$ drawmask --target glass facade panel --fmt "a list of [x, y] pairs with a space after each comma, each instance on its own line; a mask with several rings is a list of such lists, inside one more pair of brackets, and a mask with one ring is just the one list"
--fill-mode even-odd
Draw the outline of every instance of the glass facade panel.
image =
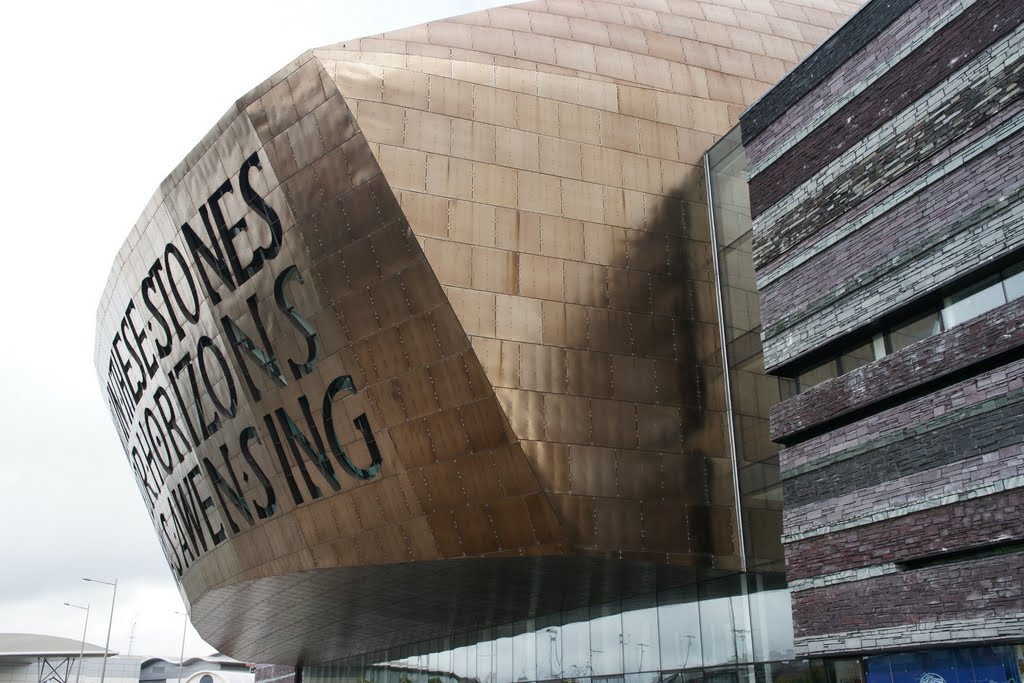
[[821, 364], [811, 368], [799, 374], [797, 380], [801, 391], [805, 391], [821, 383], [838, 376], [837, 367], [837, 363], [835, 359], [831, 359]]
[[989, 681], [1001, 683], [1021, 683], [1021, 674], [1016, 660], [1013, 646], [996, 645], [970, 648], [930, 650], [869, 657], [864, 660], [868, 683], [975, 683]]
[[513, 625], [498, 626], [495, 630], [497, 635], [496, 642], [496, 662], [497, 666], [495, 683], [511, 683], [516, 680], [513, 658], [514, 651], [513, 644]]
[[563, 676], [573, 679], [592, 674], [591, 655], [590, 628], [587, 608], [582, 608], [564, 613], [562, 630], [563, 660]]
[[537, 646], [535, 626], [533, 620], [517, 622], [514, 629], [515, 633], [513, 641], [513, 657], [515, 677], [515, 681], [532, 681], [537, 680]]
[[793, 660], [784, 662], [775, 662], [764, 665], [764, 677], [765, 683], [811, 683], [811, 672], [808, 660]]
[[825, 664], [827, 671], [828, 679], [828, 683], [864, 683], [864, 678], [860, 659], [838, 659], [836, 660], [826, 660]]
[[592, 607], [590, 613], [590, 630], [591, 670], [594, 675], [609, 675], [623, 672], [622, 649], [623, 634], [620, 607], [617, 602]]
[[477, 679], [482, 682], [494, 682], [497, 672], [497, 655], [495, 646], [495, 642], [492, 638], [493, 633], [493, 629], [482, 629], [478, 634], [478, 641], [476, 647], [476, 659]]
[[[420, 654], [415, 657], [413, 662], [415, 674], [411, 679], [416, 683], [429, 683], [428, 679], [429, 667], [429, 654]], [[353, 674], [352, 678], [357, 681], [361, 680]]]
[[1011, 301], [1024, 296], [1024, 267], [1018, 266], [1012, 269], [1003, 272], [1003, 285], [1006, 300]]
[[658, 609], [659, 639], [662, 669], [689, 669], [703, 667], [699, 606], [696, 597], [696, 586], [663, 591], [660, 595]]
[[652, 595], [623, 601], [622, 626], [623, 670], [628, 673], [636, 672], [655, 671], [660, 668], [660, 650], [658, 634], [658, 614], [655, 597]]
[[879, 656], [875, 657], [867, 657], [864, 661], [867, 677], [867, 683], [892, 683], [892, 675], [889, 656]]
[[[765, 666], [764, 661], [785, 661], [793, 659], [791, 623], [784, 580], [780, 574], [733, 574], [707, 581], [490, 628], [453, 634], [303, 669], [308, 683], [531, 683], [535, 681], [559, 681], [565, 683], [685, 683], [711, 679], [754, 683], [756, 670], [758, 683], [777, 669]], [[782, 667], [777, 672], [791, 672], [792, 668]]]
[[781, 526], [781, 487], [778, 476], [778, 446], [768, 438], [768, 412], [772, 405], [795, 394], [791, 381], [765, 375], [760, 337], [761, 323], [752, 252], [752, 231], [745, 157], [738, 128], [731, 131], [709, 150], [706, 157], [710, 212], [729, 392], [728, 427], [731, 431], [735, 450], [734, 486], [739, 492], [746, 567], [781, 572], [783, 565], [781, 545], [776, 538], [751, 533], [752, 529]]
[[562, 650], [561, 628], [559, 616], [536, 619], [537, 629], [535, 636], [535, 649], [537, 661], [537, 680], [546, 680], [562, 678], [561, 654]]
[[791, 656], [794, 650], [794, 635], [789, 591], [785, 589], [783, 581], [779, 579], [774, 581], [766, 580], [760, 576], [751, 577], [752, 582], [758, 584], [758, 590], [752, 592], [749, 598], [751, 627], [753, 642], [753, 661], [769, 661], [786, 659]]
[[456, 676], [464, 679], [475, 678], [475, 649], [468, 644], [468, 636], [464, 634], [454, 638], [453, 641], [455, 648], [453, 652], [453, 671]]
[[702, 595], [700, 602], [700, 615], [701, 637], [705, 666], [715, 666], [738, 663], [747, 659], [744, 655], [750, 644], [750, 636], [749, 621], [744, 610], [738, 610], [730, 591], [731, 578], [714, 582], [709, 586], [710, 592]]
[[705, 672], [703, 679], [704, 683], [745, 683], [749, 680], [753, 680], [753, 676], [747, 675], [744, 671], [732, 668], [724, 669], [713, 670]]
[[839, 371], [841, 374], [850, 372], [862, 366], [872, 362], [876, 359], [873, 341], [869, 340], [868, 341], [848, 350], [839, 357]]
[[974, 286], [956, 293], [945, 300], [942, 315], [944, 325], [946, 329], [973, 318], [1006, 302], [1001, 282], [997, 276], [993, 276]]

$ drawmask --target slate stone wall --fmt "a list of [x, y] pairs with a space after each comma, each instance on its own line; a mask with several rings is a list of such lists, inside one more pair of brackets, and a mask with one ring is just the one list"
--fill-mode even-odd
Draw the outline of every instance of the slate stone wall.
[[[858, 527], [816, 538], [790, 544], [787, 555], [791, 568], [786, 577], [798, 587], [798, 580], [887, 563], [899, 563], [921, 556], [937, 554], [951, 547], [978, 546], [1002, 535], [1024, 536], [1024, 518], [1018, 513], [1024, 506], [1024, 490], [1014, 489], [996, 494], [973, 499], [958, 505], [948, 505], [865, 526]], [[892, 539], [904, 539], [903, 543], [893, 543]]]
[[782, 442], [793, 441], [803, 431], [836, 421], [847, 420], [865, 410], [871, 410], [882, 401], [896, 401], [902, 395], [937, 382], [1002, 355], [1019, 353], [1024, 341], [1024, 299], [1018, 299], [952, 329], [919, 342], [815, 387], [774, 407], [771, 412], [771, 435], [773, 440]]
[[[920, 0], [915, 3], [871, 2], [818, 53], [741, 116], [754, 218], [753, 251], [761, 302], [765, 364], [769, 372], [793, 376], [872, 338], [893, 323], [937, 308], [944, 297], [1024, 259], [1024, 4], [1016, 0]], [[771, 438], [787, 446], [779, 454], [784, 492], [783, 539], [793, 604], [798, 656], [905, 650], [927, 645], [1024, 641], [1024, 451], [1024, 298], [1018, 298], [781, 402], [771, 410]]]
[[[795, 624], [796, 638], [805, 638], [824, 632], [870, 624], [875, 628], [897, 627], [908, 624], [953, 622], [978, 618], [992, 619], [1007, 615], [1015, 620], [1017, 626], [995, 634], [997, 638], [1014, 639], [1019, 637], [1024, 627], [1024, 603], [1020, 590], [1019, 557], [1009, 555], [891, 574], [864, 581], [853, 581], [826, 587], [793, 593], [794, 609], [803, 616]], [[945, 642], [958, 642], [957, 634], [952, 634]], [[896, 642], [892, 645], [911, 646], [910, 642], [902, 643]]]

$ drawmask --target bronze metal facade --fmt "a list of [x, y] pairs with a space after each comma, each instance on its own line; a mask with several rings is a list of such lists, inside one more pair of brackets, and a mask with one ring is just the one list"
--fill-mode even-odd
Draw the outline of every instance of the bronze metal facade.
[[746, 559], [771, 562], [781, 556], [776, 543], [758, 544], [758, 558], [743, 555], [724, 417], [723, 384], [701, 155], [753, 100], [834, 27], [852, 7], [833, 0], [633, 3], [549, 0], [496, 9], [307, 52], [237, 102], [155, 194], [117, 257], [98, 315], [96, 363], [105, 396], [166, 554], [204, 638], [235, 657], [281, 662], [322, 661], [446, 629], [501, 622], [741, 569]]

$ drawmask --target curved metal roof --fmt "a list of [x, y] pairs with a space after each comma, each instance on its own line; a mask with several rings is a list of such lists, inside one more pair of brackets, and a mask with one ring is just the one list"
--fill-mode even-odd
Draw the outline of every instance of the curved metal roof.
[[[63, 656], [78, 656], [82, 647], [82, 641], [74, 639], [47, 635], [20, 633], [0, 633], [0, 657]], [[105, 653], [103, 647], [85, 642], [84, 656], [101, 656]], [[108, 651], [108, 657], [118, 653]]]

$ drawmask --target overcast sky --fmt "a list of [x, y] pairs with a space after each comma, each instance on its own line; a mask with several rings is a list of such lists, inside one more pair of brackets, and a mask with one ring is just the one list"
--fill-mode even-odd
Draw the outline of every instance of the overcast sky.
[[[92, 603], [87, 640], [103, 645], [112, 595], [109, 587], [82, 582], [81, 576], [119, 582], [110, 648], [127, 654], [134, 623], [133, 654], [177, 656], [181, 643], [183, 605], [101, 398], [92, 363], [96, 308], [115, 253], [160, 182], [239, 97], [308, 48], [505, 3], [486, 0], [434, 0], [239, 2], [176, 0], [172, 2], [27, 2], [6, 4], [0, 34], [4, 78], [0, 98], [2, 129], [0, 311], [0, 632], [27, 632], [81, 638], [84, 612], [63, 606], [63, 602]], [[209, 654], [213, 650], [189, 626], [185, 656]]]

